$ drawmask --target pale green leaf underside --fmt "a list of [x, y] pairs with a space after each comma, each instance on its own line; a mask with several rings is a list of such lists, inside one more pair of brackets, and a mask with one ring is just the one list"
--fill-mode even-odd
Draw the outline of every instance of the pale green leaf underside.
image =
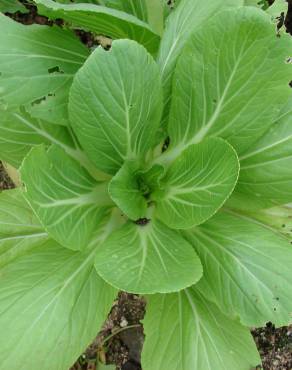
[[108, 36], [114, 39], [131, 39], [136, 41], [143, 45], [149, 52], [155, 54], [159, 45], [160, 37], [150, 28], [148, 24], [140, 20], [134, 16], [118, 10], [92, 4], [74, 4], [62, 5], [50, 0], [34, 0], [38, 5], [38, 9], [40, 13], [54, 19], [61, 18], [76, 28], [82, 28], [100, 35]]
[[162, 94], [158, 67], [152, 58], [141, 45], [129, 40], [118, 40], [113, 42], [112, 49], [108, 52], [100, 48], [95, 51], [75, 77], [70, 95], [69, 112], [72, 125], [84, 149], [96, 167], [108, 173], [113, 174], [120, 168], [125, 160], [130, 160], [144, 154], [150, 149], [154, 142], [161, 115], [162, 105]]
[[263, 208], [267, 208], [288, 203], [292, 201], [292, 108], [292, 96], [291, 96], [276, 122], [272, 126], [268, 132], [245, 153], [241, 157], [241, 170], [238, 184], [229, 204], [231, 207], [247, 209]]
[[121, 211], [127, 215], [130, 219], [135, 221], [141, 218], [146, 217], [147, 203], [139, 187], [138, 177], [136, 164], [133, 160], [133, 162], [125, 162], [124, 164], [115, 176], [111, 179], [109, 186], [109, 193], [114, 202], [115, 202]]
[[53, 125], [45, 121], [33, 118], [28, 114], [22, 111], [8, 111], [2, 110], [0, 105], [0, 159], [11, 164], [12, 165], [17, 168], [20, 166], [24, 158], [28, 153], [32, 147], [41, 144], [49, 144], [53, 143], [65, 149], [69, 152], [75, 153], [74, 146], [70, 134], [66, 128], [58, 125]]
[[158, 193], [155, 199], [157, 203], [156, 215], [171, 228], [181, 229], [185, 229], [202, 223], [212, 216], [223, 204], [232, 192], [238, 179], [239, 167], [238, 159], [235, 151], [228, 143], [221, 139], [217, 138], [209, 138], [201, 143], [192, 145], [185, 150], [170, 166], [162, 183], [165, 188], [164, 194]]
[[117, 292], [103, 281], [97, 274], [93, 266], [94, 251], [87, 253], [73, 252], [61, 247], [52, 241], [45, 244], [33, 250], [1, 269], [0, 302], [0, 357], [1, 367], [25, 370], [67, 370], [95, 337], [110, 309]]
[[38, 245], [42, 244], [47, 238], [47, 234], [38, 221], [25, 199], [21, 190], [17, 188], [17, 190], [9, 190], [0, 193], [0, 267], [1, 269], [16, 258]]
[[289, 84], [290, 65], [284, 62], [292, 52], [292, 42], [288, 36], [276, 37], [274, 25], [272, 25], [269, 16], [262, 11], [251, 7], [246, 7], [238, 9], [226, 11], [211, 19], [207, 26], [198, 31], [191, 39], [178, 61], [173, 83], [173, 96], [169, 126], [169, 132], [173, 146], [179, 145], [183, 147], [189, 144], [199, 142], [206, 136], [218, 136], [224, 138], [236, 149], [238, 153], [242, 153], [261, 137], [277, 116], [283, 104], [290, 94]]
[[21, 11], [22, 13], [26, 13], [29, 11], [23, 6], [25, 5], [21, 4], [18, 0], [0, 0], [0, 12], [7, 12], [14, 13], [18, 11]]
[[65, 152], [56, 146], [52, 146], [47, 152], [42, 145], [33, 149], [25, 159], [21, 168], [21, 176], [26, 188], [26, 196], [45, 228], [53, 238], [63, 245], [74, 250], [85, 249], [94, 232], [103, 220], [107, 208], [105, 206], [112, 202], [107, 195], [106, 184], [97, 183], [78, 163], [67, 156]]
[[192, 0], [182, 0], [172, 14], [168, 17], [158, 56], [158, 62], [161, 70], [165, 92], [165, 101], [168, 107], [171, 94], [171, 86], [173, 74], [177, 60], [189, 38], [209, 19], [215, 14], [226, 7], [242, 5], [242, 0], [214, 0], [210, 1]]
[[159, 221], [151, 221], [145, 226], [139, 226], [129, 222], [110, 236], [98, 251], [95, 266], [99, 274], [108, 282], [112, 285], [122, 290], [135, 293], [145, 294], [174, 292], [196, 283], [202, 277], [202, 270], [200, 262], [196, 254], [190, 244], [183, 239], [180, 234], [168, 228]]
[[252, 369], [261, 363], [255, 344], [248, 329], [242, 326], [237, 322], [222, 314], [214, 304], [208, 301], [193, 288], [175, 294], [147, 296], [147, 310], [144, 322], [144, 330], [146, 338], [142, 354], [142, 362], [143, 370], [247, 370]]
[[194, 246], [203, 264], [204, 274], [197, 287], [204, 296], [217, 304], [223, 312], [230, 316], [239, 316], [242, 323], [248, 326], [263, 326], [266, 322], [270, 321], [279, 326], [288, 324], [291, 318], [292, 304], [291, 298], [292, 294], [292, 248], [288, 240], [268, 228], [261, 225], [253, 219], [233, 213], [222, 213], [218, 214], [205, 224], [184, 234], [189, 242]]
[[[56, 27], [38, 26], [40, 25], [25, 26], [16, 22], [5, 16], [0, 14], [0, 103], [13, 107], [21, 105], [26, 105], [27, 109], [33, 112], [35, 104], [41, 99], [58, 99], [59, 94], [63, 97], [64, 105], [60, 105], [60, 99], [53, 117], [58, 117], [62, 123], [67, 114], [66, 106], [68, 98], [68, 86], [67, 89], [67, 94], [63, 94], [62, 88], [70, 84], [74, 75], [87, 58], [89, 52], [73, 34], [72, 32]], [[51, 113], [49, 109], [45, 116], [50, 121]]]

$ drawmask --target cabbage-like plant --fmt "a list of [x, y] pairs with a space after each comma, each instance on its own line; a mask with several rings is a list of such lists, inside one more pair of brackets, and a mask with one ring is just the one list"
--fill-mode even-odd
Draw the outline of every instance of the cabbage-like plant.
[[[248, 327], [263, 326], [268, 320], [279, 326], [290, 323], [292, 308], [292, 247], [290, 242], [292, 187], [292, 105], [290, 89], [292, 42], [288, 35], [278, 34], [269, 14], [255, 7], [242, 6], [241, 0], [180, 0], [171, 11], [163, 1], [101, 1], [97, 4], [61, 4], [67, 1], [35, 0], [40, 13], [52, 19], [64, 19], [63, 26], [22, 26], [2, 14], [0, 18], [0, 158], [20, 170], [22, 187], [1, 193], [0, 201], [0, 368], [15, 370], [67, 370], [98, 332], [119, 290], [145, 295], [148, 310], [143, 324], [146, 338], [142, 358], [143, 370], [250, 370], [261, 363]], [[74, 36], [73, 27], [114, 39], [109, 51], [99, 47], [90, 51]]]

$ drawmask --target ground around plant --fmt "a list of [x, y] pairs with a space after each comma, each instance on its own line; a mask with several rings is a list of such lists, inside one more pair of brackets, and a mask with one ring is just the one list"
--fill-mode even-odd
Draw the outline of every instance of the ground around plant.
[[[110, 364], [115, 364], [117, 370], [141, 370], [140, 360], [144, 337], [141, 321], [144, 317], [146, 304], [144, 299], [138, 296], [121, 292], [114, 303], [111, 311], [100, 332], [92, 343], [69, 370], [97, 370], [97, 364], [98, 360]], [[263, 367], [254, 370], [292, 370], [292, 326], [276, 329], [272, 323], [268, 323], [266, 327], [252, 330], [252, 334], [260, 353], [263, 363]], [[18, 13], [9, 15], [15, 20], [27, 25], [35, 23], [43, 25], [52, 25], [53, 23], [46, 18], [37, 14], [36, 8], [32, 5], [28, 4], [26, 0], [20, 0], [28, 8], [28, 13], [24, 14]], [[92, 34], [82, 31], [76, 31], [76, 34], [87, 47], [92, 47], [103, 42], [100, 38], [95, 38]], [[14, 187], [13, 182], [9, 179], [0, 161], [0, 191]], [[292, 0], [288, 0], [289, 6], [289, 10], [285, 22], [288, 32], [292, 34]], [[63, 23], [61, 19], [53, 22], [61, 27]]]

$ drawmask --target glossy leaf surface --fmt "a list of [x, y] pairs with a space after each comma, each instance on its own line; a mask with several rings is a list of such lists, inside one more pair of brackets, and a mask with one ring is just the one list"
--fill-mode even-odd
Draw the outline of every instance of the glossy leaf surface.
[[112, 49], [108, 52], [99, 48], [93, 53], [84, 66], [76, 76], [71, 91], [69, 108], [71, 123], [84, 149], [96, 167], [110, 174], [115, 174], [125, 160], [137, 159], [144, 154], [154, 145], [156, 132], [160, 122], [162, 107], [162, 94], [158, 68], [155, 62], [143, 47], [135, 42], [128, 40], [118, 40], [113, 43]]
[[197, 287], [205, 297], [215, 302], [223, 312], [232, 317], [239, 316], [243, 324], [250, 326], [263, 326], [268, 320], [279, 326], [287, 325], [291, 317], [292, 305], [291, 299], [292, 291], [292, 250], [290, 242], [285, 238], [274, 232], [270, 229], [259, 224], [259, 222], [250, 218], [232, 213], [218, 213], [216, 216], [203, 225], [185, 234], [188, 240], [195, 248], [203, 264], [204, 274]]
[[214, 370], [215, 365], [217, 370], [224, 370], [229, 369], [244, 370], [255, 368], [261, 362], [254, 342], [248, 329], [221, 313], [219, 309], [212, 303], [208, 301], [193, 287], [175, 294], [147, 296], [147, 312], [144, 321], [144, 327], [146, 338], [142, 355], [142, 365], [144, 370]]
[[130, 292], [145, 294], [173, 292], [196, 283], [202, 277], [202, 270], [200, 262], [196, 254], [189, 243], [184, 240], [178, 233], [168, 228], [160, 222], [152, 220], [146, 225], [139, 225], [129, 222], [113, 233], [105, 242], [97, 254], [95, 266], [99, 274], [108, 282], [119, 289]]
[[156, 215], [171, 228], [180, 229], [186, 229], [202, 223], [212, 216], [223, 204], [232, 192], [238, 179], [239, 168], [239, 164], [237, 156], [233, 148], [226, 142], [221, 139], [215, 138], [210, 138], [199, 144], [190, 146], [170, 164], [165, 176], [161, 181], [161, 185], [164, 190], [154, 193], [153, 197], [157, 203]]

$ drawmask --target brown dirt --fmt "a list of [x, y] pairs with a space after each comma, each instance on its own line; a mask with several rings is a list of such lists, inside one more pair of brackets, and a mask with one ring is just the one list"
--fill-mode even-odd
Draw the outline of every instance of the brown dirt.
[[145, 300], [136, 295], [120, 292], [117, 300], [114, 304], [110, 313], [100, 332], [93, 342], [70, 370], [96, 370], [96, 365], [98, 360], [104, 363], [113, 364], [117, 365], [117, 370], [141, 370], [140, 361], [141, 354], [144, 338], [142, 326], [140, 322], [143, 318], [145, 313]]
[[292, 325], [288, 327], [283, 327], [276, 330], [272, 323], [268, 323], [265, 328], [256, 329], [252, 333], [260, 353], [262, 359], [263, 365], [263, 370], [292, 370]]
[[14, 188], [14, 184], [11, 179], [10, 179], [6, 173], [4, 168], [0, 160], [0, 193], [1, 191], [1, 190], [5, 190], [9, 189]]

